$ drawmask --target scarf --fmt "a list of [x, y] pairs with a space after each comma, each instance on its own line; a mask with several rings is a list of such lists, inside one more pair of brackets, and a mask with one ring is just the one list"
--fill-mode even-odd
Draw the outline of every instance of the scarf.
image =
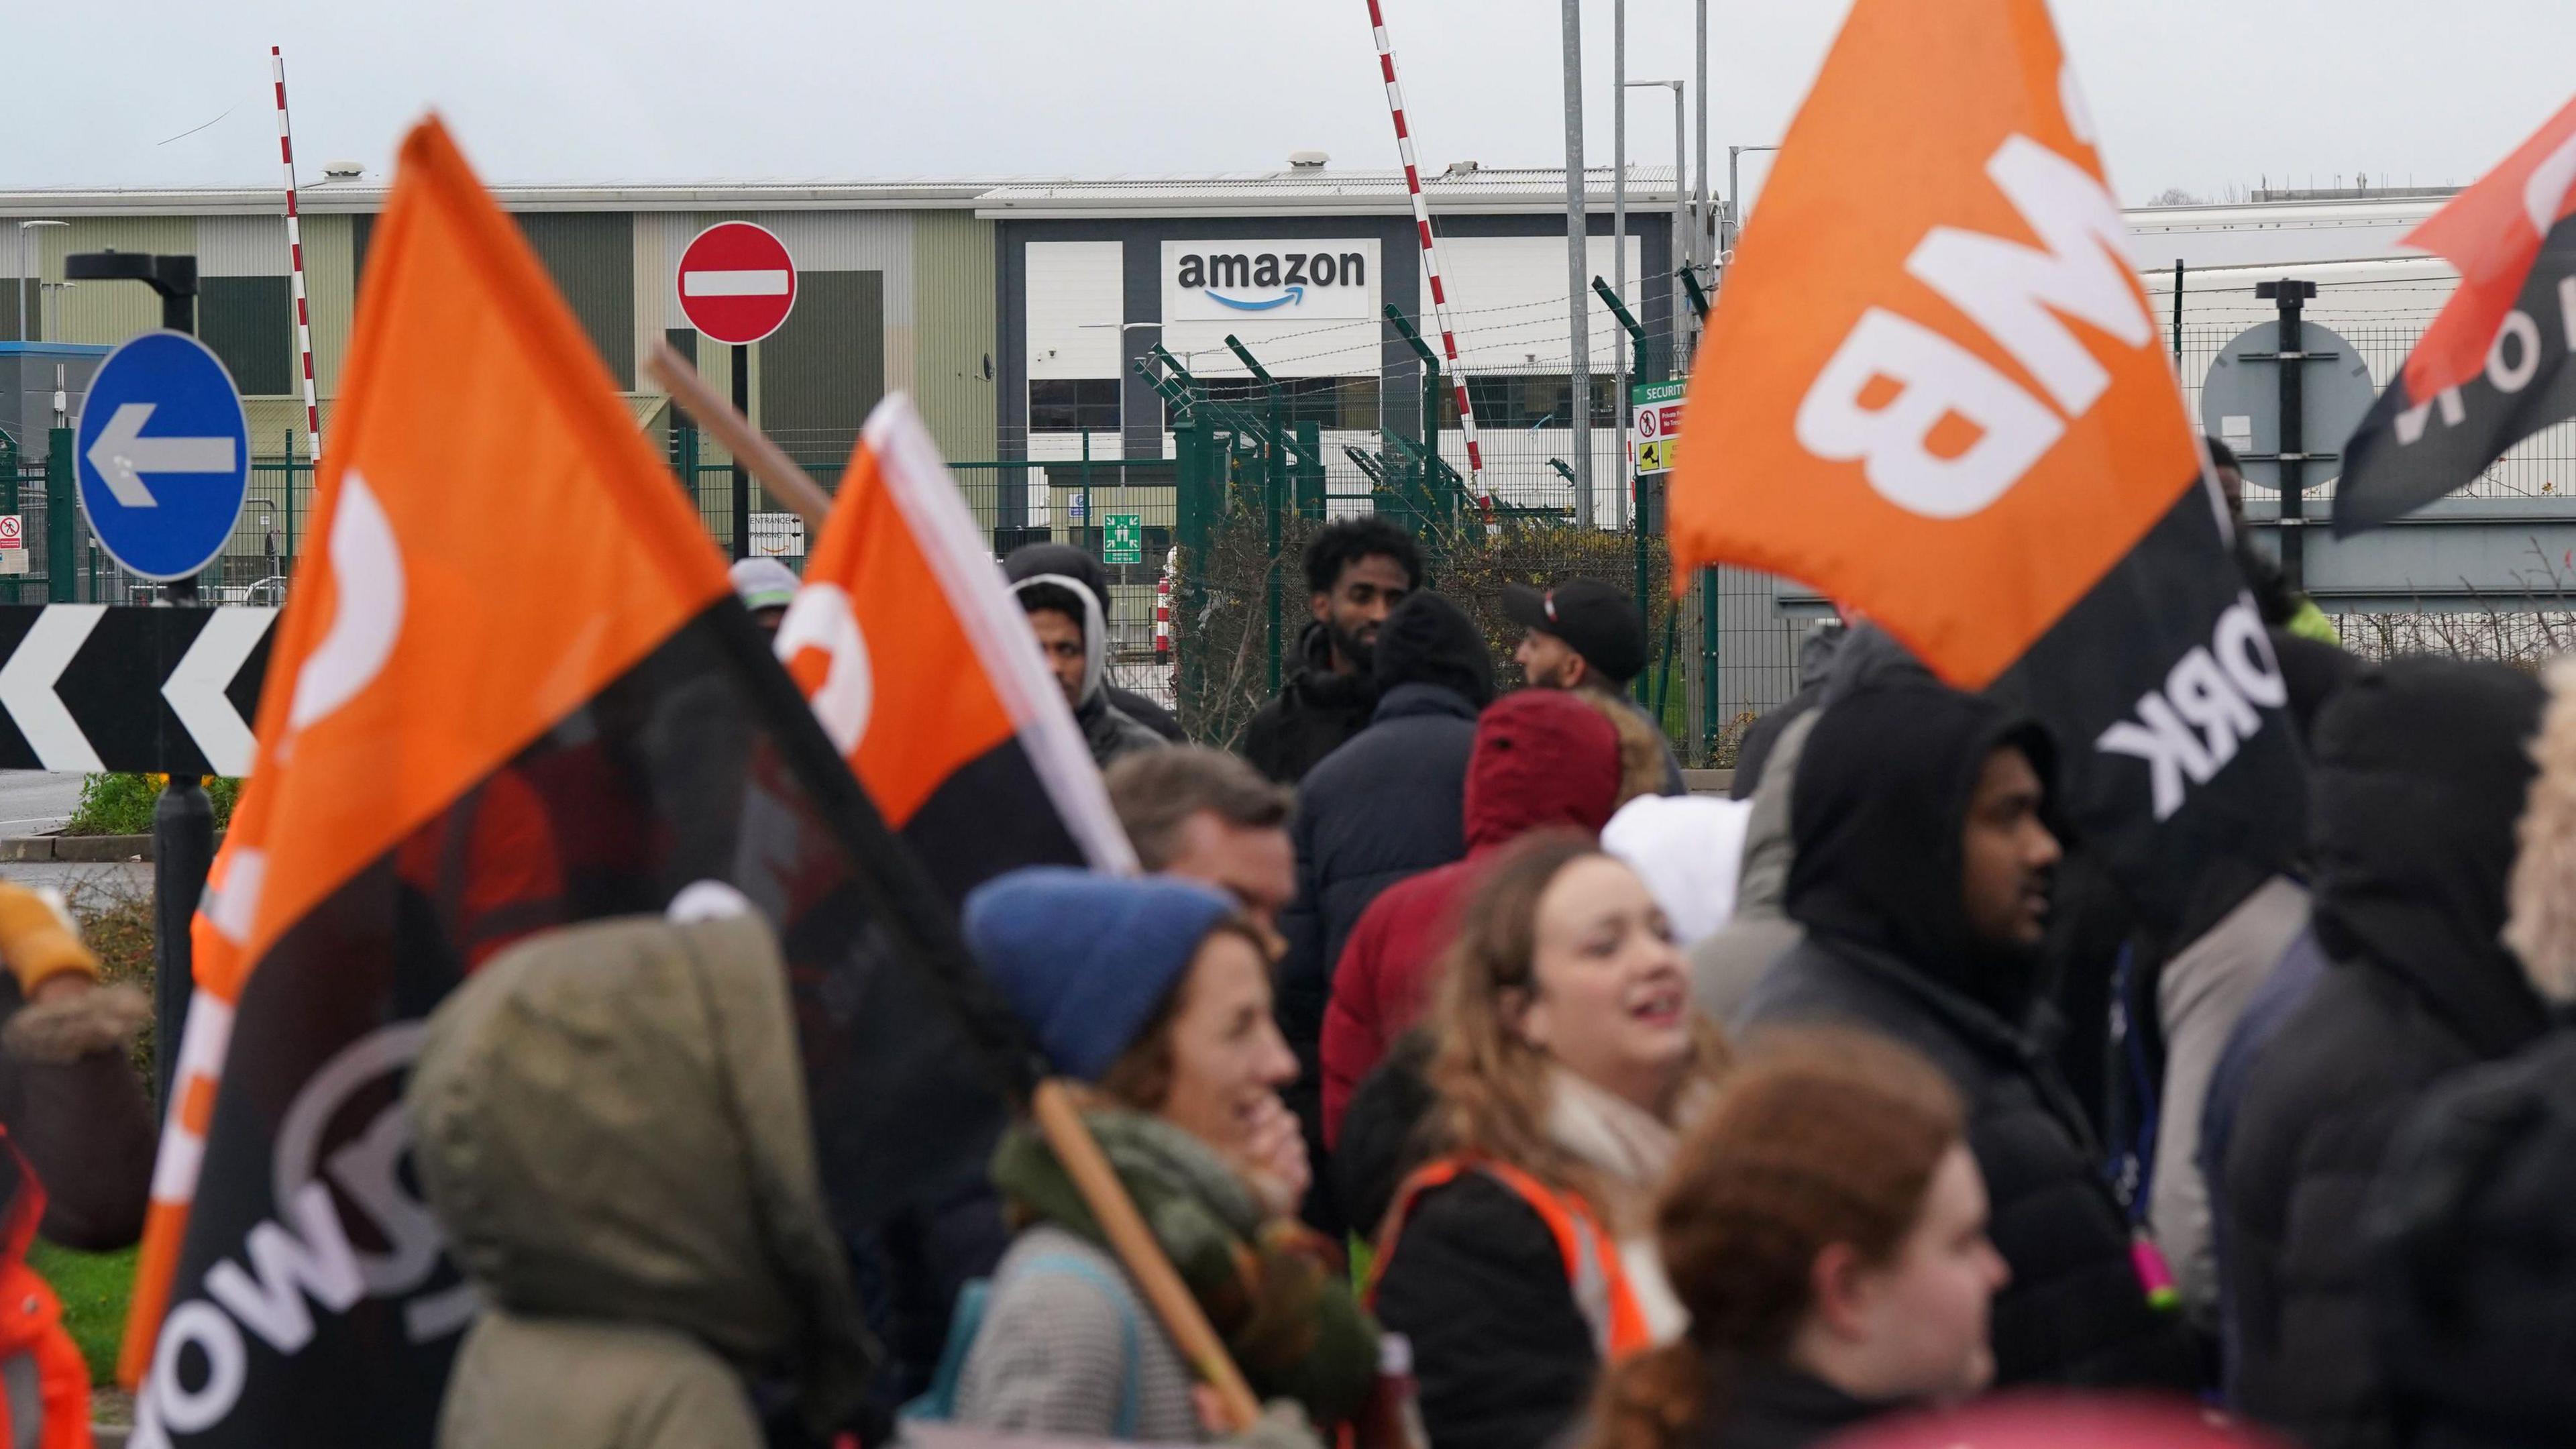
[[[1554, 1142], [1594, 1171], [1617, 1200], [1596, 1205], [1606, 1218], [1652, 1338], [1659, 1346], [1679, 1339], [1690, 1319], [1668, 1281], [1653, 1234], [1649, 1207], [1678, 1150], [1678, 1128], [1563, 1067], [1552, 1067], [1547, 1127]], [[1705, 1103], [1710, 1088], [1703, 1082], [1691, 1085], [1676, 1104], [1675, 1120], [1686, 1124]]]
[[[1350, 1289], [1330, 1244], [1291, 1221], [1267, 1221], [1256, 1197], [1213, 1151], [1179, 1128], [1150, 1115], [1117, 1109], [1085, 1112], [1085, 1121], [1162, 1248], [1261, 1399], [1295, 1398], [1316, 1425], [1334, 1425], [1354, 1415], [1376, 1379], [1376, 1330]], [[1108, 1248], [1109, 1244], [1075, 1186], [1035, 1128], [1024, 1124], [1006, 1134], [993, 1159], [995, 1185], [1023, 1210]]]

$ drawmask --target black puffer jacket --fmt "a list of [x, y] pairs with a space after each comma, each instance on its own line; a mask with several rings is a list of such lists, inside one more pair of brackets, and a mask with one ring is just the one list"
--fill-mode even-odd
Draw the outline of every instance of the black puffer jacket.
[[2538, 725], [2543, 691], [2529, 678], [2498, 666], [2408, 658], [2346, 687], [2316, 725], [2311, 808], [2315, 935], [2329, 962], [2322, 977], [2249, 1070], [2227, 1150], [2222, 1199], [2225, 1289], [2237, 1332], [2238, 1407], [2320, 1449], [2395, 1443], [2381, 1366], [2371, 1341], [2362, 1217], [2366, 1192], [2400, 1121], [2431, 1084], [2463, 1068], [2512, 1055], [2544, 1030], [2544, 1010], [2500, 940], [2517, 817], [2533, 770], [2524, 746]]
[[1536, 1449], [1557, 1443], [1588, 1401], [1601, 1365], [1592, 1334], [1569, 1285], [1561, 1251], [1544, 1220], [1511, 1190], [1481, 1173], [1469, 1172], [1418, 1195], [1385, 1266], [1374, 1307], [1387, 1330], [1406, 1334], [1414, 1347], [1419, 1405], [1432, 1449]]
[[2576, 1127], [2576, 1031], [2562, 1028], [2510, 1062], [2466, 1070], [2435, 1088], [2393, 1139], [2366, 1214], [2374, 1320], [2402, 1443], [2414, 1449], [2497, 1449], [2566, 1442], [2576, 1423], [2576, 1379], [2565, 1372], [2576, 1332]]
[[1377, 684], [1368, 672], [1334, 673], [1328, 632], [1321, 623], [1310, 623], [1300, 635], [1297, 652], [1300, 668], [1284, 682], [1280, 695], [1257, 712], [1247, 726], [1240, 753], [1266, 775], [1281, 784], [1296, 785], [1324, 758], [1368, 725], [1378, 700]]
[[2014, 1274], [1993, 1305], [1992, 1333], [2000, 1384], [2189, 1387], [2194, 1379], [2191, 1349], [2178, 1321], [2150, 1307], [2135, 1271], [2124, 1213], [2104, 1181], [2088, 1124], [2031, 1024], [2037, 1013], [2039, 955], [1981, 943], [1968, 928], [1962, 900], [1963, 840], [1968, 806], [1986, 757], [1999, 746], [2020, 745], [2049, 779], [2052, 752], [2044, 735], [1989, 701], [1948, 690], [1905, 671], [1892, 671], [1826, 704], [1799, 760], [1792, 800], [1794, 854], [1786, 906], [1807, 936], [1767, 973], [1740, 1015], [1754, 1030], [1767, 1023], [1827, 1020], [1873, 1028], [1921, 1050], [1955, 1081], [1969, 1105], [1968, 1137], [1992, 1200], [1992, 1238]]
[[[1322, 1163], [1319, 1043], [1332, 970], [1361, 914], [1381, 891], [1405, 878], [1464, 857], [1464, 784], [1480, 709], [1493, 697], [1491, 666], [1481, 635], [1455, 605], [1432, 593], [1410, 596], [1382, 625], [1373, 662], [1380, 698], [1368, 728], [1310, 772], [1300, 787], [1292, 829], [1297, 866], [1298, 898], [1279, 920], [1286, 946], [1277, 972], [1277, 1013], [1283, 1033], [1300, 1060], [1300, 1078], [1286, 1098], [1307, 1126], [1313, 1160]], [[1327, 1231], [1341, 1227], [1329, 1206], [1328, 1174], [1318, 1174], [1310, 1214]]]

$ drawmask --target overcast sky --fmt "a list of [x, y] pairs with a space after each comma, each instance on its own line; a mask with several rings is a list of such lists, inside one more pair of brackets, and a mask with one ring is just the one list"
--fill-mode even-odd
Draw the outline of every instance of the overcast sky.
[[[1275, 168], [1292, 149], [1325, 149], [1339, 166], [1396, 164], [1362, 0], [457, 0], [411, 6], [347, 0], [143, 0], [89, 5], [0, 0], [0, 25], [18, 62], [0, 93], [0, 187], [277, 182], [267, 46], [284, 45], [304, 179], [342, 158], [381, 174], [405, 125], [436, 106], [489, 179], [583, 181], [1199, 172]], [[2334, 177], [2464, 183], [2499, 158], [2576, 90], [2576, 0], [2058, 0], [2053, 9], [2089, 95], [2121, 198]], [[1556, 165], [1564, 157], [1558, 0], [1384, 0], [1425, 164]], [[1717, 147], [1774, 141], [1793, 113], [1848, 7], [1847, 0], [1723, 0], [1713, 6], [1711, 141]], [[1689, 0], [1628, 0], [1632, 77], [1685, 75], [1691, 59]], [[1584, 0], [1588, 157], [1611, 157], [1610, 0]], [[1671, 153], [1669, 99], [1644, 91], [1631, 100], [1631, 159], [1653, 165]]]

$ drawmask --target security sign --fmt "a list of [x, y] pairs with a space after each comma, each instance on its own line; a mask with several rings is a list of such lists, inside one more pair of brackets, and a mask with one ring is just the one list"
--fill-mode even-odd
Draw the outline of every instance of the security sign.
[[23, 575], [30, 571], [29, 554], [24, 543], [22, 519], [20, 515], [0, 515], [0, 575]]
[[1674, 466], [1675, 448], [1681, 429], [1682, 403], [1685, 381], [1677, 379], [1668, 381], [1632, 384], [1632, 436], [1634, 440], [1636, 472], [1644, 474], [1668, 471]]
[[164, 330], [138, 336], [110, 353], [93, 375], [74, 442], [79, 499], [99, 544], [125, 569], [151, 580], [173, 580], [194, 575], [218, 555], [232, 534], [245, 498], [249, 457], [246, 419], [234, 384], [217, 356], [194, 337]]

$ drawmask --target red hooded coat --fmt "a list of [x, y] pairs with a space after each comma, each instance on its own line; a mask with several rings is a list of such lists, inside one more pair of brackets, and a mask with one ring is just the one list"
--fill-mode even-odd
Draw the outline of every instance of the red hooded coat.
[[1478, 722], [1464, 796], [1465, 859], [1406, 879], [1382, 892], [1362, 914], [1335, 968], [1321, 1042], [1324, 1130], [1327, 1145], [1335, 1144], [1349, 1099], [1395, 1038], [1412, 1025], [1426, 1006], [1436, 967], [1454, 939], [1458, 914], [1492, 852], [1534, 829], [1559, 825], [1597, 834], [1613, 813], [1621, 780], [1618, 732], [1597, 708], [1565, 692], [1530, 688], [1507, 696], [1485, 709]]

